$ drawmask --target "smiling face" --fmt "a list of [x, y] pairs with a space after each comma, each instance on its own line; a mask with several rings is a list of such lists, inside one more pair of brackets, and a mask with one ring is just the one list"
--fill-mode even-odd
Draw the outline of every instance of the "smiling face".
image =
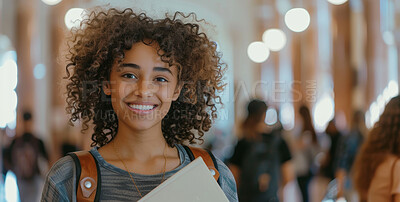
[[176, 100], [179, 96], [181, 88], [178, 81], [178, 70], [175, 66], [169, 67], [167, 63], [162, 62], [157, 52], [158, 44], [154, 42], [149, 45], [140, 42], [133, 44], [131, 49], [125, 52], [125, 58], [119, 65], [115, 64], [111, 71], [109, 83], [103, 88], [105, 94], [110, 95], [113, 108], [118, 118], [118, 125], [119, 129], [125, 128], [134, 131], [142, 131], [151, 129], [155, 129], [161, 131], [161, 122], [168, 112], [172, 102]]

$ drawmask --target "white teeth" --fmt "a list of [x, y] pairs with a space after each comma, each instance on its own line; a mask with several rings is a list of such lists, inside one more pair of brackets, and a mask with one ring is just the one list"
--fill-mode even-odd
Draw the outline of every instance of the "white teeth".
[[132, 104], [128, 106], [132, 107], [130, 108], [141, 110], [150, 110], [154, 108], [156, 106], [152, 105], [138, 105]]

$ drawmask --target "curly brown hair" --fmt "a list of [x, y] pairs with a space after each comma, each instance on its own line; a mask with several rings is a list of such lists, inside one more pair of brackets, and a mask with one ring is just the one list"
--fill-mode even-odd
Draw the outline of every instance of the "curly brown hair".
[[386, 106], [384, 111], [380, 117], [379, 121], [374, 126], [374, 127], [369, 134], [366, 141], [362, 146], [359, 153], [356, 158], [354, 166], [354, 179], [355, 187], [360, 194], [361, 199], [365, 201], [374, 174], [379, 165], [390, 155], [394, 155], [400, 158], [400, 95], [391, 99]]
[[[210, 40], [205, 33], [201, 32], [199, 23], [205, 21], [197, 19], [196, 14], [192, 13], [186, 15], [178, 11], [172, 16], [167, 15], [162, 19], [152, 19], [144, 13], [136, 13], [131, 9], [120, 10], [112, 8], [107, 10], [103, 9], [91, 12], [81, 23], [81, 28], [73, 29], [68, 42], [69, 52], [67, 56], [66, 77], [69, 80], [67, 86], [66, 110], [71, 116], [69, 120], [70, 124], [78, 120], [82, 120], [82, 132], [88, 129], [90, 121], [93, 120], [94, 130], [92, 137], [92, 146], [104, 146], [114, 138], [118, 130], [118, 119], [112, 107], [110, 96], [105, 95], [102, 89], [103, 83], [108, 81], [113, 64], [120, 64], [124, 59], [124, 52], [131, 49], [133, 44], [149, 39], [158, 43], [159, 47], [157, 52], [163, 62], [178, 68], [178, 80], [183, 86], [178, 99], [172, 103], [169, 111], [162, 121], [162, 132], [167, 142], [171, 147], [175, 144], [202, 142], [202, 137], [210, 128], [217, 111], [216, 104], [222, 104], [217, 92], [223, 90], [223, 73], [226, 67], [225, 63], [221, 62], [221, 55], [217, 50], [217, 44]], [[187, 22], [189, 20], [195, 21], [193, 23]]]

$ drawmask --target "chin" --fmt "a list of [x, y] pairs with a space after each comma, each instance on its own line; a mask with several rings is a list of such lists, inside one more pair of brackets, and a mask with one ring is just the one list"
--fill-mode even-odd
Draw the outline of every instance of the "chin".
[[125, 122], [125, 125], [132, 129], [132, 130], [137, 131], [143, 131], [148, 130], [158, 125], [158, 124], [161, 124], [161, 122], [159, 123], [158, 122], [154, 120], [138, 119], [134, 119], [127, 122]]

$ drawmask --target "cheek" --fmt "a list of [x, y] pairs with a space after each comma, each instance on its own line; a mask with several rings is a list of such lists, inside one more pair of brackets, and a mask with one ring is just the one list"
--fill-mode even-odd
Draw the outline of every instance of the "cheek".
[[121, 84], [117, 84], [113, 90], [114, 90], [115, 94], [115, 98], [123, 99], [133, 92], [135, 88], [134, 85], [127, 85]]
[[123, 102], [126, 97], [134, 90], [134, 87], [131, 85], [124, 85], [120, 83], [116, 83], [113, 85], [111, 85], [111, 101], [113, 108], [116, 112], [125, 107]]
[[174, 94], [175, 89], [175, 85], [171, 84], [168, 84], [160, 86], [160, 90], [158, 91], [160, 96], [164, 103], [165, 102], [172, 102], [172, 101]]

